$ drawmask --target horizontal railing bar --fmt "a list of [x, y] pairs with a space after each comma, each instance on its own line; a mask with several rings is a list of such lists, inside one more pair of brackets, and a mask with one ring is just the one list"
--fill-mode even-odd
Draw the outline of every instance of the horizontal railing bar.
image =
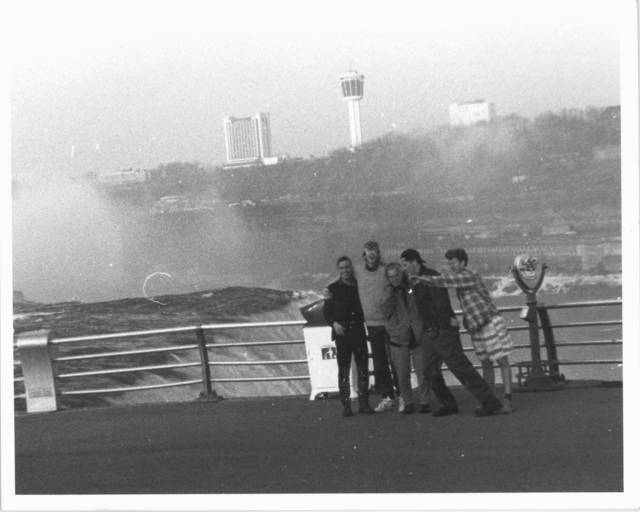
[[21, 382], [25, 381], [24, 380], [24, 377], [16, 377], [13, 379], [14, 383]]
[[[623, 320], [612, 320], [610, 321], [577, 322], [562, 324], [552, 324], [551, 327], [555, 329], [556, 328], [570, 328], [575, 327], [598, 326], [621, 325]], [[510, 326], [506, 329], [509, 331], [525, 331], [529, 330], [529, 325], [523, 325], [521, 326]], [[460, 334], [470, 334], [465, 330], [460, 330]], [[543, 329], [542, 325], [538, 325], [538, 329], [541, 330]]]
[[201, 378], [196, 380], [192, 380], [153, 385], [135, 386], [119, 388], [107, 388], [83, 390], [74, 390], [62, 391], [57, 394], [67, 396], [76, 395], [95, 394], [114, 393], [136, 391], [156, 389], [173, 387], [202, 384]]
[[[114, 393], [134, 391], [155, 389], [191, 385], [200, 384], [203, 382], [199, 379], [155, 385], [135, 386], [118, 388], [107, 388], [84, 390], [76, 390], [64, 391], [58, 392], [61, 396], [91, 394]], [[211, 379], [211, 382], [237, 382], [290, 380], [309, 380], [309, 375], [304, 375], [300, 376], [266, 377], [240, 378], [216, 379]]]
[[[612, 300], [576, 302], [571, 303], [547, 304], [540, 302], [536, 303], [540, 307], [544, 307], [547, 309], [558, 309], [569, 308], [590, 307], [615, 306], [622, 306], [622, 300], [612, 299]], [[512, 312], [521, 311], [526, 305], [522, 306], [501, 306], [496, 309], [501, 312]], [[457, 315], [462, 315], [464, 311], [457, 309], [453, 311]]]
[[231, 382], [248, 382], [269, 381], [292, 380], [309, 380], [311, 376], [307, 375], [303, 375], [299, 376], [293, 376], [271, 377], [247, 377], [225, 378], [220, 378], [212, 379], [209, 381], [218, 383]]
[[57, 375], [57, 378], [62, 379], [90, 376], [108, 375], [111, 374], [124, 373], [133, 372], [131, 373], [146, 371], [164, 369], [184, 368], [189, 367], [199, 366], [202, 364], [199, 362], [183, 363], [179, 363], [167, 365], [157, 365], [140, 367], [122, 368], [106, 370], [101, 370], [81, 372], [77, 372]]
[[613, 340], [600, 340], [577, 342], [556, 342], [556, 347], [582, 346], [594, 346], [599, 345], [603, 346], [610, 345], [623, 345], [623, 340], [611, 339]]
[[296, 320], [294, 321], [287, 321], [243, 323], [211, 324], [196, 326], [177, 327], [140, 331], [134, 331], [113, 333], [98, 335], [89, 335], [54, 339], [50, 340], [50, 344], [61, 344], [85, 341], [93, 341], [110, 339], [128, 337], [136, 337], [163, 334], [171, 334], [183, 332], [194, 332], [199, 329], [210, 330], [223, 330], [245, 328], [303, 326], [308, 323], [303, 320]]
[[177, 346], [151, 349], [144, 349], [127, 351], [107, 352], [84, 355], [68, 356], [55, 357], [51, 361], [58, 362], [90, 359], [103, 358], [116, 357], [132, 355], [148, 354], [153, 353], [173, 352], [198, 349], [198, 344], [193, 344], [191, 345], [181, 345]]
[[171, 334], [185, 332], [194, 332], [199, 327], [195, 326], [187, 326], [141, 331], [135, 331], [111, 333], [98, 335], [89, 335], [54, 339], [50, 340], [50, 344], [62, 344], [86, 341], [95, 341], [113, 339], [127, 337], [137, 337], [161, 334]]
[[270, 341], [248, 342], [221, 343], [212, 343], [206, 344], [207, 348], [226, 348], [230, 347], [253, 346], [273, 345], [292, 344], [304, 344], [304, 339], [295, 339], [293, 340], [280, 340]]
[[[622, 345], [622, 340], [596, 340], [592, 341], [586, 341], [564, 342], [556, 342], [554, 346], [558, 347], [582, 346], [611, 345], [609, 346], [618, 345]], [[512, 350], [517, 350], [531, 348], [531, 344], [512, 344]], [[475, 349], [472, 347], [463, 347], [463, 351], [472, 351]], [[544, 349], [546, 347], [541, 342], [540, 347]]]
[[[161, 348], [133, 350], [129, 351], [107, 352], [86, 355], [64, 356], [53, 358], [52, 361], [57, 362], [91, 359], [115, 357], [156, 353], [173, 352], [199, 349], [196, 343], [191, 345], [183, 345]], [[273, 341], [236, 343], [207, 344], [207, 348], [223, 348], [239, 346], [253, 346], [290, 344], [303, 344], [305, 340], [277, 340]]]
[[608, 321], [603, 321], [581, 322], [574, 322], [562, 324], [552, 324], [551, 327], [555, 329], [558, 328], [587, 327], [585, 326], [598, 326], [621, 325], [623, 320], [612, 320]]
[[251, 328], [274, 327], [304, 326], [308, 323], [304, 320], [293, 320], [289, 321], [261, 322], [248, 323], [250, 322], [242, 323], [212, 324], [206, 324], [199, 327], [206, 330], [223, 330], [241, 328]]
[[305, 359], [301, 359], [297, 360], [278, 360], [274, 361], [272, 360], [264, 361], [266, 360], [243, 361], [235, 361], [213, 362], [209, 362], [209, 366], [236, 366], [259, 365], [273, 365], [284, 364], [282, 365], [291, 364], [307, 364], [309, 360]]
[[569, 303], [549, 304], [539, 304], [549, 309], [557, 309], [570, 308], [587, 307], [610, 306], [622, 306], [622, 300], [612, 299], [613, 300], [595, 301], [590, 301]]
[[26, 399], [26, 394], [15, 394], [14, 397], [14, 399]]
[[563, 365], [580, 365], [603, 364], [621, 364], [624, 362], [621, 360], [588, 360], [580, 361], [576, 360], [572, 361], [570, 360], [566, 361], [562, 360], [558, 360], [556, 364]]
[[[551, 361], [542, 360], [541, 364], [573, 365], [608, 364], [622, 364], [623, 360], [596, 360], [574, 361], [565, 361], [561, 360]], [[526, 364], [531, 365], [531, 361], [515, 361], [517, 362], [512, 362], [508, 365], [513, 368], [517, 368]], [[473, 367], [478, 370], [482, 369], [482, 365], [474, 364]], [[449, 368], [445, 366], [441, 367], [443, 372], [450, 372]], [[412, 372], [415, 373], [415, 371], [412, 367]], [[497, 369], [499, 367], [495, 366], [493, 367]]]

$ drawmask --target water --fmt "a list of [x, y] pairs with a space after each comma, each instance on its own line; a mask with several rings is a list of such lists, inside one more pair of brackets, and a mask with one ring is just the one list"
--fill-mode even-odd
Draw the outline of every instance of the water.
[[[53, 173], [45, 178], [21, 177], [13, 196], [13, 249], [14, 289], [19, 290], [30, 300], [49, 303], [65, 301], [96, 302], [143, 295], [144, 282], [150, 294], [171, 294], [192, 292], [201, 289], [241, 284], [250, 285], [263, 284], [249, 278], [250, 260], [242, 255], [255, 254], [256, 245], [248, 239], [248, 227], [238, 212], [225, 206], [208, 215], [151, 215], [149, 207], [117, 204], [106, 197], [86, 178], [57, 176]], [[215, 192], [211, 191], [211, 200], [217, 200]], [[152, 281], [146, 279], [153, 274]]]
[[[106, 302], [45, 304], [24, 302], [16, 303], [14, 310], [14, 328], [17, 333], [41, 328], [52, 329], [56, 338], [90, 334], [229, 322], [302, 320], [299, 308], [318, 299], [320, 289], [295, 292], [268, 288], [232, 287], [184, 294], [133, 298]], [[620, 299], [621, 293], [621, 274], [598, 275], [547, 275], [544, 285], [538, 294], [540, 302], [551, 304], [579, 301]], [[65, 389], [145, 385], [199, 378], [201, 371], [197, 368], [151, 371], [139, 374], [126, 373], [107, 376], [69, 380], [64, 381]], [[62, 398], [62, 406], [75, 406], [192, 400], [197, 397], [201, 386], [193, 386], [84, 397]], [[138, 348], [195, 344], [194, 334], [175, 334], [128, 340], [114, 340], [65, 345], [60, 348], [60, 355], [69, 355]], [[114, 359], [101, 359], [59, 364], [58, 372], [67, 372], [200, 361], [196, 350], [177, 352], [171, 355], [157, 354]], [[304, 345], [296, 344], [259, 347], [231, 347], [211, 350], [211, 361], [229, 361], [306, 359]], [[310, 387], [306, 379], [280, 382], [215, 383], [215, 390], [223, 396], [274, 396], [309, 393]], [[240, 329], [206, 334], [210, 343], [302, 339], [302, 329], [298, 327]], [[213, 378], [292, 376], [307, 375], [307, 364], [290, 365], [212, 366]], [[555, 333], [557, 342], [622, 339], [621, 326], [607, 326], [597, 328], [557, 329]], [[550, 311], [552, 323], [620, 318], [620, 307], [599, 307], [595, 308]], [[567, 379], [595, 379], [620, 380], [623, 376], [619, 364], [582, 366], [562, 366], [561, 371]], [[524, 297], [510, 278], [499, 276], [486, 278], [498, 306], [524, 305]], [[621, 346], [559, 348], [560, 359], [621, 359]], [[504, 315], [510, 327], [526, 325], [515, 312]], [[528, 343], [527, 331], [512, 331], [515, 345]], [[530, 360], [529, 350], [520, 349], [512, 353], [512, 361]], [[463, 336], [463, 345], [470, 346], [469, 338]], [[446, 373], [447, 380], [454, 385], [458, 383]], [[452, 304], [457, 308], [457, 299], [452, 296]]]

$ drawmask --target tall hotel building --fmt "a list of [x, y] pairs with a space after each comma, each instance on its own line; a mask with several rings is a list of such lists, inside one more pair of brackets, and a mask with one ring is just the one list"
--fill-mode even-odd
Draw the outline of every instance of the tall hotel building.
[[248, 117], [224, 117], [224, 124], [226, 151], [227, 164], [231, 166], [236, 165], [249, 165], [263, 162], [271, 157], [271, 135], [269, 117], [268, 113], [258, 113]]

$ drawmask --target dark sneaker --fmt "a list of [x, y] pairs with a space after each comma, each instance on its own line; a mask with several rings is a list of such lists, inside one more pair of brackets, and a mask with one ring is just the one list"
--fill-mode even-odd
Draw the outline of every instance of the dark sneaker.
[[504, 410], [503, 407], [501, 407], [493, 409], [487, 409], [483, 407], [481, 407], [476, 409], [475, 414], [476, 417], [483, 417], [495, 415], [500, 414], [502, 414]]
[[436, 417], [440, 417], [454, 414], [458, 414], [459, 411], [457, 406], [444, 406], [434, 411], [433, 410], [432, 416]]
[[419, 411], [419, 413], [423, 414], [427, 414], [432, 412], [432, 408], [431, 408], [430, 404], [421, 404]]
[[413, 404], [406, 404], [403, 409], [402, 414], [413, 414], [414, 412], [414, 408]]

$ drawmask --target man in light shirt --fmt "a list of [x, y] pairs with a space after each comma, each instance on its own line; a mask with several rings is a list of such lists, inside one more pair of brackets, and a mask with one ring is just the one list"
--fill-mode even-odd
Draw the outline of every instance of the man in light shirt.
[[385, 266], [382, 261], [380, 248], [378, 242], [372, 240], [365, 243], [363, 249], [363, 263], [356, 266], [355, 273], [357, 281], [360, 300], [364, 314], [372, 356], [375, 384], [375, 389], [381, 396], [381, 402], [373, 409], [377, 412], [385, 412], [395, 408], [394, 389], [394, 383], [390, 363], [388, 340], [389, 336], [385, 328], [386, 318], [382, 308], [386, 283]]

